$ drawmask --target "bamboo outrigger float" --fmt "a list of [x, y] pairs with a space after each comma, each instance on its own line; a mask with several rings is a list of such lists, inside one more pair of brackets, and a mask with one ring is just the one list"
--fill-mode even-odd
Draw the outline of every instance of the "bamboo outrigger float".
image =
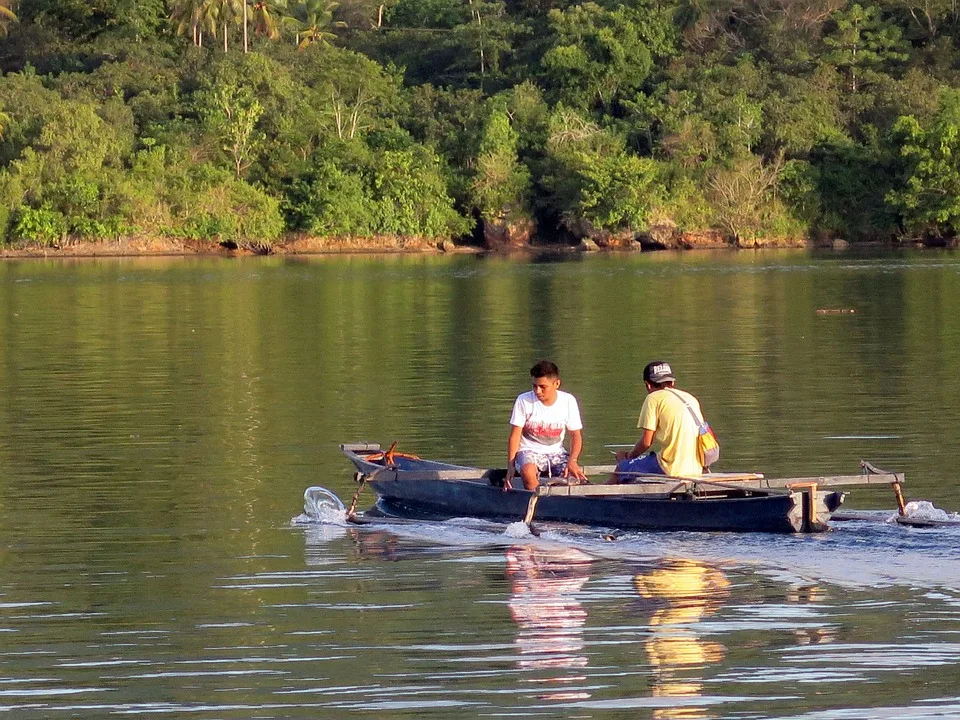
[[[339, 446], [357, 470], [355, 477], [360, 484], [347, 515], [353, 517], [361, 490], [368, 484], [378, 496], [377, 507], [386, 514], [407, 517], [477, 517], [499, 519], [556, 521], [623, 529], [717, 531], [752, 531], [798, 533], [827, 531], [831, 515], [840, 507], [846, 494], [834, 488], [887, 484], [893, 486], [901, 515], [904, 511], [902, 492], [903, 474], [881, 471], [862, 461], [860, 474], [769, 479], [758, 473], [712, 473], [696, 477], [671, 477], [655, 475], [635, 475], [625, 484], [542, 484], [534, 491], [524, 490], [517, 477], [508, 492], [503, 489], [506, 470], [475, 468], [428, 460], [395, 452], [395, 443], [385, 452], [378, 444], [354, 443]], [[615, 470], [613, 465], [584, 467], [586, 474], [605, 478]]]

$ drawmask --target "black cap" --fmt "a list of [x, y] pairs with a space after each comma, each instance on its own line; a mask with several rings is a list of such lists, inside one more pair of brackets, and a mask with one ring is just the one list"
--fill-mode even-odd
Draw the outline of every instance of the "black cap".
[[643, 375], [643, 381], [658, 385], [666, 382], [671, 382], [675, 381], [670, 365], [663, 361], [653, 361], [644, 368]]

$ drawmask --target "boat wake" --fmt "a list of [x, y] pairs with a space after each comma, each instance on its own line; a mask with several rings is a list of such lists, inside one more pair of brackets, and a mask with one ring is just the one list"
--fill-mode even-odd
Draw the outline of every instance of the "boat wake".
[[[956, 524], [960, 525], [960, 513], [949, 513], [936, 507], [930, 501], [910, 501], [905, 506], [905, 512], [904, 516], [907, 520], [935, 524]], [[899, 520], [899, 516], [895, 515], [890, 519], [895, 521]]]
[[343, 526], [347, 525], [346, 509], [343, 503], [336, 494], [320, 486], [311, 486], [305, 490], [303, 498], [303, 513], [290, 519], [293, 525], [313, 524], [329, 524]]
[[532, 537], [536, 534], [532, 532], [531, 527], [527, 523], [520, 521], [509, 523], [503, 532], [504, 535], [511, 538], [523, 538]]
[[550, 522], [535, 522], [533, 529], [522, 521], [503, 522], [467, 517], [443, 519], [411, 519], [382, 514], [375, 509], [347, 520], [345, 506], [336, 495], [321, 487], [309, 487], [304, 494], [304, 512], [291, 520], [293, 525], [308, 526], [307, 545], [343, 537], [348, 527], [392, 534], [417, 544], [455, 548], [511, 544], [521, 539], [525, 544], [572, 547], [598, 558], [631, 562], [668, 558], [693, 559], [728, 567], [749, 568], [759, 574], [793, 582], [822, 582], [849, 587], [908, 586], [960, 589], [960, 515], [936, 508], [930, 501], [908, 502], [904, 519], [886, 510], [852, 512], [830, 532], [813, 535], [789, 535], [754, 533], [612, 531], [608, 529]]

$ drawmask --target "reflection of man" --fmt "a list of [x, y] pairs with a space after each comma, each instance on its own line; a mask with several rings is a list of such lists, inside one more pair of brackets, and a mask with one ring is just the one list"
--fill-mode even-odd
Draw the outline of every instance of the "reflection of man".
[[511, 615], [519, 628], [516, 641], [520, 656], [518, 666], [521, 670], [541, 671], [543, 676], [532, 680], [557, 689], [537, 696], [543, 699], [558, 700], [587, 699], [591, 694], [570, 684], [584, 681], [584, 677], [580, 670], [589, 662], [582, 653], [584, 648], [583, 629], [588, 615], [576, 595], [589, 578], [591, 557], [573, 548], [537, 548], [529, 546], [514, 546], [507, 550], [507, 574], [511, 582], [512, 595], [509, 604]]
[[[636, 588], [641, 597], [663, 601], [663, 605], [656, 610], [650, 620], [652, 633], [644, 646], [654, 670], [653, 696], [661, 698], [696, 698], [702, 694], [702, 673], [693, 673], [693, 677], [682, 676], [693, 671], [702, 671], [707, 665], [722, 661], [726, 649], [718, 643], [704, 641], [697, 634], [696, 626], [704, 616], [714, 613], [728, 594], [729, 582], [720, 570], [692, 560], [671, 560], [647, 573], [637, 574], [634, 579]], [[704, 708], [678, 700], [676, 704], [654, 711], [653, 718], [707, 718]]]
[[[795, 611], [795, 626], [793, 631], [799, 645], [822, 644], [833, 642], [836, 638], [835, 628], [823, 625], [815, 608], [810, 611], [808, 616], [807, 607], [802, 610]], [[788, 602], [797, 604], [814, 606], [822, 602], [826, 597], [826, 592], [817, 585], [793, 586], [788, 590], [786, 598]], [[808, 622], [802, 622], [805, 618]]]

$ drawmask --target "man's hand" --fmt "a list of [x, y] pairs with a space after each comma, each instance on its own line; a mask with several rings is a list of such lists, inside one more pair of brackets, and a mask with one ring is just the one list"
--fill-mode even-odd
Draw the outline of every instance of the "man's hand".
[[629, 451], [616, 451], [615, 455], [617, 462], [619, 462], [630, 459], [630, 455]]
[[573, 478], [582, 482], [588, 482], [588, 479], [581, 467], [576, 459], [570, 459], [567, 464], [562, 474], [562, 477], [567, 478]]
[[515, 468], [513, 463], [509, 463], [503, 487], [503, 492], [507, 492], [511, 490], [512, 481], [515, 475]]

